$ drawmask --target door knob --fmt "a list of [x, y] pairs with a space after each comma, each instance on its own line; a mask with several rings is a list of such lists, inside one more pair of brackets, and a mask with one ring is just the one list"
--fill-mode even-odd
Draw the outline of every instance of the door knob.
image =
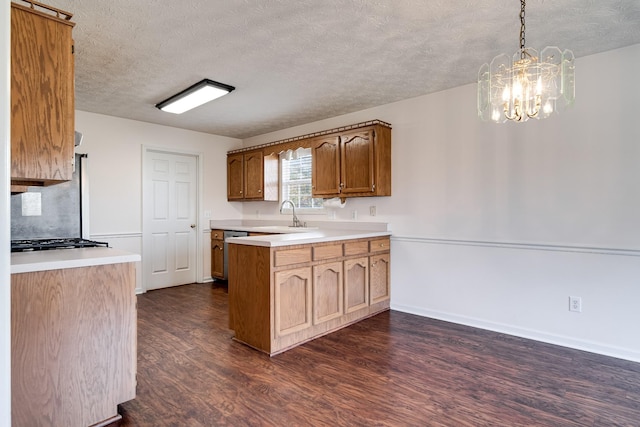
[[192, 224], [191, 223], [190, 228], [195, 229], [196, 228], [196, 224]]

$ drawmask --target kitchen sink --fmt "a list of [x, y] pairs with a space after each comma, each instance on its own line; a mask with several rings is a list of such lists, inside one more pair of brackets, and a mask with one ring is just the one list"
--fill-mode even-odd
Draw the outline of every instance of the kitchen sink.
[[251, 227], [253, 231], [260, 232], [267, 232], [284, 234], [285, 233], [297, 233], [315, 230], [319, 227], [304, 227], [282, 226], [273, 226], [259, 226]]

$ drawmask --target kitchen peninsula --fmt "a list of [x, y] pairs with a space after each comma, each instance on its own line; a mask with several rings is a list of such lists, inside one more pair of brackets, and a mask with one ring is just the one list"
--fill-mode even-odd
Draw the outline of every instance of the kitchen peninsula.
[[135, 262], [140, 261], [140, 256], [111, 248], [96, 247], [11, 253], [12, 415], [14, 425], [105, 425], [119, 419], [117, 404], [136, 398], [136, 362], [137, 322], [135, 288]]
[[217, 229], [232, 228], [262, 234], [228, 239], [229, 255], [229, 326], [235, 333], [235, 339], [270, 355], [275, 355], [310, 340], [329, 333], [389, 309], [390, 297], [390, 232], [386, 230], [386, 224], [369, 224], [369, 229], [353, 229], [356, 224], [349, 224], [344, 228], [298, 228], [293, 230], [285, 226], [224, 226], [217, 224]]

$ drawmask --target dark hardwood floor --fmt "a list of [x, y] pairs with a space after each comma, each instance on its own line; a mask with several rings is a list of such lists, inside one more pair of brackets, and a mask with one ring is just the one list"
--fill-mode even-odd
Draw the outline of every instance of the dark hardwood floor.
[[640, 364], [393, 311], [384, 313], [271, 358], [232, 340], [233, 332], [227, 329], [227, 294], [225, 289], [209, 284], [196, 284], [148, 292], [138, 297], [138, 386], [136, 399], [121, 405], [122, 426], [541, 426], [640, 426]]

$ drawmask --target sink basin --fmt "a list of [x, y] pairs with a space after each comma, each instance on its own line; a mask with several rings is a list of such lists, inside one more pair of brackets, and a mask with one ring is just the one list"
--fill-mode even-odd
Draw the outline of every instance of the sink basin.
[[282, 226], [277, 226], [259, 226], [251, 227], [254, 231], [258, 232], [262, 232], [281, 233], [281, 234], [288, 233], [304, 232], [318, 229], [318, 227], [304, 227]]

